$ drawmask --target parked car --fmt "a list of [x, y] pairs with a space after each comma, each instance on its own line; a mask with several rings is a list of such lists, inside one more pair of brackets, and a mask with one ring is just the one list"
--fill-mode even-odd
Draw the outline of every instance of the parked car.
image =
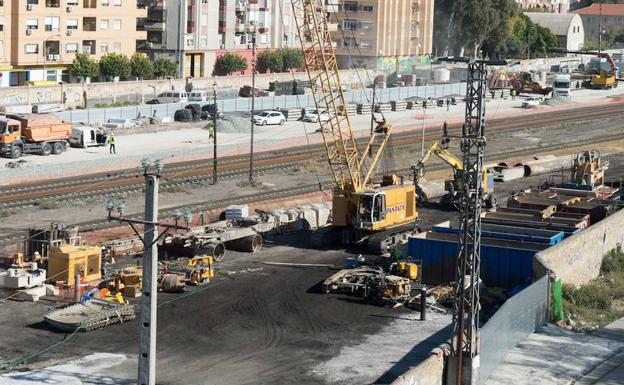
[[160, 104], [158, 99], [151, 99], [147, 101], [146, 100], [145, 104]]
[[254, 115], [254, 124], [263, 126], [268, 125], [273, 125], [277, 124], [282, 125], [285, 123], [286, 119], [282, 113], [278, 111], [264, 111]]
[[327, 110], [322, 110], [319, 112], [314, 108], [309, 108], [307, 109], [306, 109], [303, 117], [303, 121], [305, 122], [309, 122], [316, 123], [320, 121], [328, 121], [329, 119], [329, 114]]
[[123, 128], [131, 128], [138, 127], [142, 125], [142, 121], [134, 119], [122, 118], [110, 118], [106, 123], [102, 124], [103, 127], [108, 128], [118, 129]]
[[157, 95], [156, 100], [160, 103], [181, 103], [188, 102], [188, 94], [184, 91], [167, 91]]
[[107, 138], [107, 134], [101, 130], [97, 128], [89, 127], [72, 127], [72, 133], [69, 139], [70, 146], [84, 148], [102, 146], [106, 145]]
[[530, 96], [532, 97], [527, 97], [522, 103], [522, 108], [533, 108], [538, 106], [541, 104], [541, 100], [540, 97]]
[[209, 91], [200, 90], [196, 90], [198, 91], [191, 91], [188, 95], [188, 101], [197, 102], [206, 102], [210, 96], [208, 92]]

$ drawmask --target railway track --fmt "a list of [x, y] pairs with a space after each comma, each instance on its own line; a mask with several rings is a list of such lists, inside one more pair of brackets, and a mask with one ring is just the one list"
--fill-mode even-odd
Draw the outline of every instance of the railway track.
[[[175, 210], [186, 209], [196, 212], [201, 212], [206, 210], [225, 207], [231, 204], [247, 204], [279, 198], [287, 198], [316, 192], [320, 190], [318, 183], [277, 190], [260, 192], [260, 193], [236, 197], [230, 197], [189, 205], [161, 209], [158, 214], [162, 218], [169, 218]], [[599, 137], [591, 139], [575, 140], [549, 145], [548, 150], [553, 151], [576, 147], [620, 140], [624, 140], [624, 132], [612, 135]], [[542, 146], [533, 147], [487, 154], [484, 160], [490, 163], [498, 162], [502, 160], [526, 155], [544, 151]], [[81, 231], [90, 231], [120, 226], [117, 222], [109, 222], [105, 219], [98, 219], [74, 224], [80, 227]], [[17, 232], [12, 234], [0, 235], [0, 246], [20, 242], [27, 237], [28, 232]], [[447, 169], [444, 164], [436, 164], [428, 168], [429, 172]], [[142, 213], [125, 215], [128, 219], [142, 219]], [[404, 168], [392, 171], [395, 173], [405, 175], [412, 170]], [[329, 186], [334, 185], [331, 179], [324, 179], [321, 184]]]
[[[136, 192], [143, 190], [143, 182], [138, 169], [129, 169], [116, 172], [94, 174], [58, 180], [53, 180], [43, 184], [29, 184], [0, 188], [0, 209], [13, 209], [31, 206], [45, 199], [73, 199]], [[530, 127], [547, 127], [554, 124], [576, 123], [600, 117], [602, 119], [624, 114], [624, 103], [606, 105], [602, 107], [581, 108], [572, 110], [535, 114], [526, 117], [492, 120], [488, 126], [488, 133], [500, 134]], [[254, 159], [257, 173], [262, 174], [287, 170], [324, 154], [323, 145], [312, 145], [259, 153]], [[213, 168], [211, 159], [196, 161], [167, 164], [161, 184], [162, 188], [211, 182]], [[219, 159], [219, 179], [236, 178], [247, 174], [248, 156], [244, 155]], [[395, 134], [392, 138], [392, 148], [396, 150], [404, 148], [420, 143], [422, 137], [420, 131]], [[439, 138], [439, 132], [425, 134], [425, 141], [431, 141]], [[452, 125], [449, 129], [450, 135], [459, 135], [461, 127]], [[364, 145], [366, 138], [360, 138], [359, 143]]]

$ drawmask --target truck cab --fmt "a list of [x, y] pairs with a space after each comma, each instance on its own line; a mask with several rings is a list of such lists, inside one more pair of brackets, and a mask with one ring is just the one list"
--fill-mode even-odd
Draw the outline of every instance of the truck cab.
[[571, 95], [571, 80], [570, 75], [566, 74], [560, 74], [555, 76], [553, 83], [553, 98], [560, 99], [570, 99]]
[[20, 140], [22, 136], [21, 128], [21, 124], [19, 121], [5, 117], [0, 117], [0, 130], [1, 134], [0, 139], [0, 152], [2, 156], [9, 157], [13, 157], [12, 146], [13, 143]]

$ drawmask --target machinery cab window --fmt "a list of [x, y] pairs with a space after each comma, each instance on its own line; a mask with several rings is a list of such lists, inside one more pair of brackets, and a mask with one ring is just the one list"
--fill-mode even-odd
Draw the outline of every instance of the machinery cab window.
[[385, 220], [386, 204], [385, 194], [378, 192], [360, 194], [357, 223], [359, 227], [364, 227], [368, 224], [376, 223]]

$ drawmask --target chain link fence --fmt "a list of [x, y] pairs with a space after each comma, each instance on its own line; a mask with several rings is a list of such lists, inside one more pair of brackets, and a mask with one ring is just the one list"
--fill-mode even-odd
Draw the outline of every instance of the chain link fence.
[[[139, 117], [168, 117], [173, 119], [175, 111], [192, 102], [183, 103], [155, 104], [146, 104], [118, 107], [94, 108], [64, 111], [58, 114], [64, 119], [77, 123], [92, 124], [103, 123], [112, 118], [124, 118], [133, 119]], [[419, 98], [440, 98], [453, 95], [458, 96], [465, 94], [465, 83], [452, 83], [414, 87], [402, 87], [378, 89], [375, 96], [376, 103], [382, 103], [414, 97]], [[313, 96], [309, 94], [303, 95], [294, 95], [255, 97], [255, 110], [263, 110], [281, 108], [302, 108], [314, 106]], [[217, 101], [220, 111], [227, 113], [238, 112], [249, 112], [251, 108], [251, 98], [222, 98]], [[373, 89], [361, 89], [344, 92], [348, 102], [361, 103], [371, 103]], [[134, 97], [129, 95], [126, 99], [118, 98], [117, 102], [126, 100], [130, 102]]]

